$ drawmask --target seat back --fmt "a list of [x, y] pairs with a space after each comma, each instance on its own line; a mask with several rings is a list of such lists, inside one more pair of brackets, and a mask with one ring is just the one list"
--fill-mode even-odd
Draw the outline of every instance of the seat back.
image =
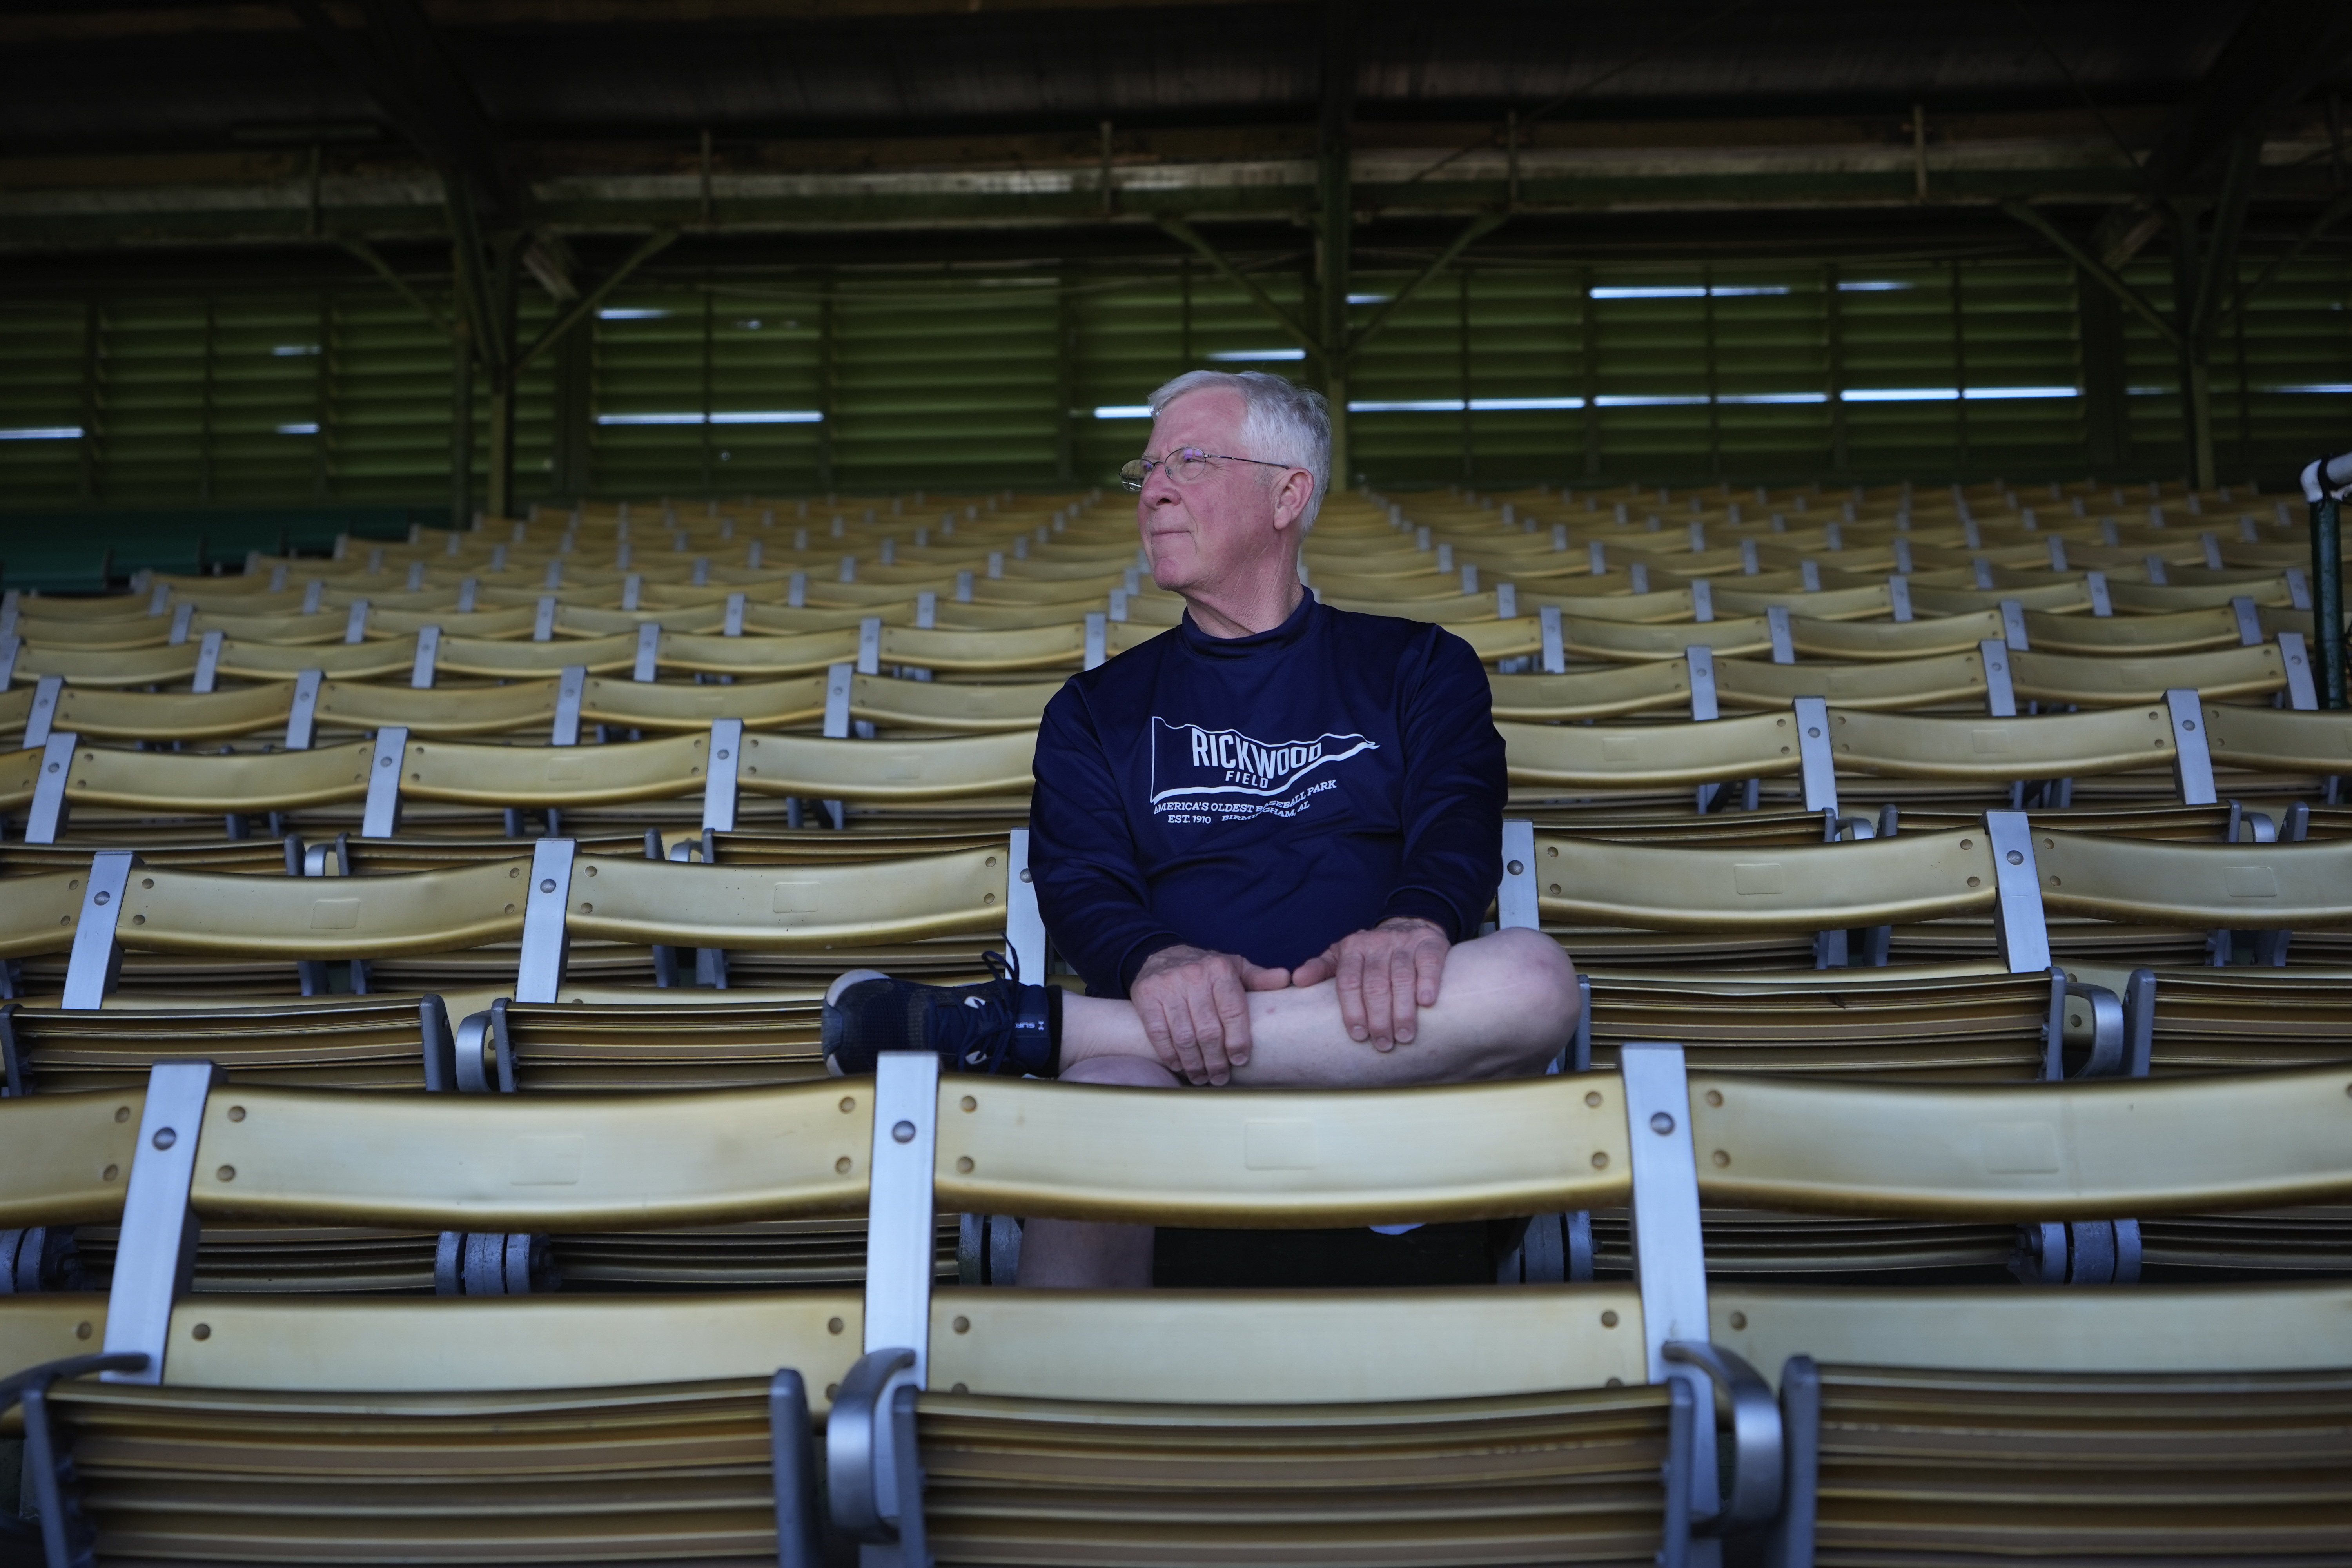
[[2089, 657], [2011, 649], [2013, 688], [2019, 697], [2089, 707], [2108, 707], [2161, 701], [2167, 689], [2195, 689], [2208, 699], [2263, 695], [2286, 688], [2285, 668], [2276, 643], [2221, 648], [2198, 653], [2122, 657]]
[[1754, 659], [1718, 658], [1715, 662], [1719, 700], [1727, 707], [1749, 708], [1786, 708], [1801, 696], [1822, 697], [1840, 708], [1901, 710], [1911, 708], [1966, 703], [1981, 709], [1988, 693], [1986, 670], [1973, 644], [1966, 651], [1895, 659], [1876, 663], [1780, 665]]
[[122, 1212], [146, 1092], [143, 1081], [133, 1089], [105, 1092], [0, 1097], [0, 1148], [6, 1151], [8, 1178], [0, 1190], [0, 1230], [43, 1226], [115, 1223]]
[[1624, 1100], [1612, 1078], [1567, 1076], [1507, 1082], [1319, 1093], [1170, 1095], [1003, 1080], [950, 1079], [940, 1086], [935, 1194], [944, 1209], [1197, 1226], [1309, 1226], [1410, 1220], [1461, 1220], [1610, 1205], [1624, 1202], [1632, 1179]]
[[2342, 710], [2300, 711], [2250, 706], [2208, 704], [2203, 707], [2208, 744], [2216, 766], [2291, 773], [2315, 773], [2323, 775], [2352, 773], [2352, 712]]
[[[318, 670], [328, 678], [345, 680], [373, 680], [409, 674], [415, 665], [417, 637], [414, 634], [372, 641], [307, 646], [231, 640], [223, 643], [215, 668], [221, 676], [253, 681], [292, 681], [309, 671]], [[440, 665], [446, 668], [449, 639], [442, 639]]]
[[1697, 625], [1643, 626], [1564, 616], [1562, 622], [1562, 642], [1568, 652], [1581, 657], [1617, 662], [1683, 659], [1689, 646], [1701, 645], [1712, 647], [1718, 657], [1769, 651], [1772, 645], [1769, 624], [1765, 616], [1738, 616]]
[[746, 793], [873, 802], [913, 802], [1005, 795], [1025, 796], [1032, 788], [1035, 737], [1031, 729], [1007, 729], [1000, 731], [885, 742], [840, 740], [800, 735], [757, 735], [745, 738], [739, 784]]
[[1791, 605], [1791, 638], [1798, 652], [1809, 658], [1847, 660], [1906, 660], [1967, 652], [1987, 638], [2000, 638], [2003, 634], [2000, 611], [1988, 609], [1912, 621], [1833, 621], [1796, 615], [1805, 605], [1801, 598]]
[[727, 686], [649, 683], [609, 677], [591, 677], [584, 685], [581, 716], [586, 721], [655, 731], [707, 731], [712, 722], [722, 718], [740, 719], [749, 729], [771, 729], [803, 725], [821, 719], [825, 711], [825, 677], [819, 674], [737, 682]]
[[857, 1214], [864, 1207], [873, 1111], [870, 1085], [823, 1081], [770, 1089], [700, 1093], [571, 1096], [357, 1094], [223, 1085], [207, 1096], [190, 1200], [200, 1218], [255, 1224], [317, 1223], [444, 1230], [535, 1232], [658, 1228]]
[[1985, 783], [2094, 774], [2175, 765], [2177, 752], [2169, 713], [2162, 702], [2146, 707], [2118, 708], [2033, 717], [1951, 718], [1832, 708], [1829, 717], [1832, 753], [1838, 767], [1887, 775]]
[[1664, 847], [1539, 832], [1536, 837], [1536, 867], [1540, 910], [1545, 919], [1655, 930], [1751, 931], [1836, 930], [1939, 918], [1992, 908], [1999, 892], [1992, 841], [1986, 830], [1971, 828], [1937, 833], [1916, 833], [1853, 844], [1704, 847]]
[[2231, 845], [2171, 842], [2073, 833], [2038, 826], [2032, 835], [2043, 906], [2052, 913], [2136, 923], [2210, 929], [2284, 929], [2352, 925], [2352, 839]]
[[1059, 626], [1039, 626], [1022, 630], [967, 631], [883, 626], [878, 657], [882, 663], [973, 673], [1003, 672], [1076, 667], [1086, 652], [1083, 619]]
[[69, 802], [171, 816], [207, 816], [298, 809], [365, 798], [374, 753], [372, 745], [362, 742], [311, 750], [223, 753], [144, 752], [86, 745], [76, 746], [65, 796]]
[[67, 685], [60, 693], [54, 722], [57, 728], [94, 739], [163, 742], [213, 740], [283, 729], [291, 715], [291, 687], [274, 683], [205, 693], [180, 692], [150, 693]]
[[[522, 679], [502, 686], [428, 689], [348, 680], [323, 681], [316, 710], [318, 720], [342, 727], [369, 730], [397, 726], [426, 740], [452, 740], [518, 731], [545, 731], [555, 718], [559, 682], [552, 679]], [[439, 668], [446, 668], [445, 637]]]
[[517, 746], [410, 740], [404, 749], [400, 790], [403, 800], [427, 800], [488, 807], [520, 806], [569, 808], [668, 798], [703, 792], [710, 743], [708, 731], [595, 746]]
[[594, 675], [634, 669], [637, 662], [638, 640], [634, 633], [544, 642], [443, 637], [438, 651], [437, 667], [441, 672], [494, 679], [522, 680], [557, 677], [566, 667], [583, 667]]
[[803, 633], [783, 636], [735, 637], [670, 633], [665, 630], [659, 641], [658, 663], [664, 668], [769, 679], [807, 675], [856, 658], [859, 633], [850, 630]]
[[18, 651], [14, 668], [14, 679], [28, 681], [53, 675], [62, 678], [68, 687], [123, 688], [165, 686], [185, 683], [195, 672], [200, 649], [195, 641], [179, 645], [145, 647], [121, 651], [90, 650], [26, 646]]
[[851, 716], [886, 727], [960, 731], [1035, 731], [1045, 706], [1065, 683], [1060, 679], [982, 684], [898, 679], [877, 675], [856, 675], [850, 686]]
[[427, 872], [325, 879], [249, 876], [132, 865], [115, 907], [113, 939], [131, 951], [256, 958], [330, 959], [443, 952], [515, 940], [523, 929], [523, 879], [530, 868], [528, 860], [498, 860]]
[[1632, 713], [1689, 708], [1692, 680], [1686, 661], [1645, 661], [1639, 663], [1564, 674], [1489, 674], [1488, 679], [1494, 714], [1497, 721], [1537, 723], [1605, 718]]
[[2352, 1196], [2352, 1142], [2344, 1069], [2326, 1067], [2292, 1072], [2160, 1079], [2088, 1080], [2035, 1086], [1930, 1086], [1693, 1074], [1691, 1112], [1703, 1199], [1721, 1206], [1966, 1220], [2043, 1220], [2339, 1202]]
[[852, 943], [914, 941], [942, 936], [993, 937], [1006, 931], [1009, 852], [1001, 842], [987, 848], [848, 864], [705, 865], [583, 855], [572, 873], [564, 926], [574, 938], [756, 951], [806, 951]]
[[1801, 763], [1796, 718], [1785, 710], [1704, 722], [1631, 725], [1537, 725], [1501, 721], [1496, 725], [1505, 742], [1509, 780], [1514, 784], [1611, 788], [1676, 786], [1795, 773]]

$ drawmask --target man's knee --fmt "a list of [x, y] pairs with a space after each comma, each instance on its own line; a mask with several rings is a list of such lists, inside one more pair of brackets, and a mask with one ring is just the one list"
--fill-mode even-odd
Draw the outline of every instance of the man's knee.
[[1511, 1022], [1507, 1032], [1522, 1037], [1538, 1067], [1574, 1036], [1581, 1010], [1581, 995], [1573, 964], [1558, 942], [1538, 931], [1516, 928], [1500, 931], [1475, 941], [1476, 962], [1482, 973], [1480, 990]]
[[1133, 1057], [1101, 1056], [1090, 1058], [1066, 1067], [1058, 1075], [1059, 1082], [1139, 1088], [1166, 1089], [1176, 1087], [1176, 1079], [1155, 1062]]
[[1565, 1008], [1572, 1018], [1580, 1002], [1576, 973], [1570, 959], [1556, 940], [1536, 930], [1511, 927], [1475, 940], [1475, 946], [1482, 967], [1491, 966], [1499, 986], [1526, 994], [1526, 1001], [1551, 1013]]

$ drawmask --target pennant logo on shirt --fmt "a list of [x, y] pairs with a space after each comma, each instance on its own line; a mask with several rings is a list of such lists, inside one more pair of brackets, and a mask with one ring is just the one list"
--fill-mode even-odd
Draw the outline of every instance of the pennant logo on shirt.
[[1317, 771], [1379, 747], [1362, 734], [1326, 734], [1308, 740], [1262, 742], [1234, 730], [1171, 723], [1155, 716], [1152, 721], [1153, 749], [1150, 804], [1155, 807], [1173, 799], [1219, 795], [1269, 798], [1287, 794]]

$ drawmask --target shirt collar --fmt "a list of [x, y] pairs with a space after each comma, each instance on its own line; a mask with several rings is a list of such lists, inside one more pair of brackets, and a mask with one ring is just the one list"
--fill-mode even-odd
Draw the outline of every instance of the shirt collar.
[[1187, 648], [1201, 656], [1222, 658], [1244, 658], [1287, 648], [1300, 641], [1324, 611], [1311, 590], [1303, 590], [1300, 603], [1284, 622], [1269, 630], [1230, 638], [1213, 636], [1201, 629], [1187, 610], [1179, 627]]

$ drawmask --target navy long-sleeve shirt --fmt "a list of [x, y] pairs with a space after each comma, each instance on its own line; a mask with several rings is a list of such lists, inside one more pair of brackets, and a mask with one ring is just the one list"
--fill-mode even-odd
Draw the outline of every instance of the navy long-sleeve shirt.
[[1056, 946], [1097, 995], [1122, 996], [1150, 954], [1180, 942], [1239, 954], [1263, 966], [1296, 967], [1346, 934], [1402, 915], [1431, 920], [1456, 942], [1475, 931], [1498, 884], [1506, 767], [1485, 672], [1468, 644], [1433, 625], [1335, 610], [1308, 596], [1280, 627], [1231, 640], [1205, 635], [1190, 621], [1066, 683], [1044, 713], [1035, 761], [1030, 862], [1045, 919]]

